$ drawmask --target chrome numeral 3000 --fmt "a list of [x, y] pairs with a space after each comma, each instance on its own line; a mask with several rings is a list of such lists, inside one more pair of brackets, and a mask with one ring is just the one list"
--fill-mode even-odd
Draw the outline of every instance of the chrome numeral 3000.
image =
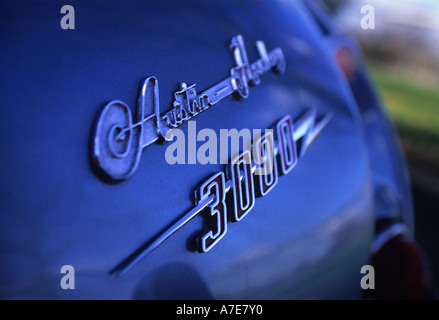
[[[126, 273], [137, 263], [161, 244], [173, 234], [196, 216], [203, 213], [209, 227], [201, 233], [197, 240], [199, 252], [206, 252], [212, 249], [227, 234], [227, 221], [238, 222], [247, 216], [255, 204], [255, 197], [263, 197], [276, 186], [279, 176], [289, 173], [306, 151], [310, 145], [332, 118], [333, 114], [327, 114], [322, 117], [317, 118], [316, 109], [310, 109], [293, 122], [292, 117], [288, 115], [279, 120], [275, 126], [276, 130], [268, 130], [260, 137], [254, 140], [252, 146], [254, 159], [250, 159], [250, 150], [245, 150], [232, 160], [225, 170], [216, 173], [205, 180], [195, 192], [195, 206], [169, 227], [145, 246], [138, 250], [115, 268], [113, 272], [120, 276]], [[282, 168], [278, 170], [278, 162]], [[231, 205], [227, 206], [228, 200]]]

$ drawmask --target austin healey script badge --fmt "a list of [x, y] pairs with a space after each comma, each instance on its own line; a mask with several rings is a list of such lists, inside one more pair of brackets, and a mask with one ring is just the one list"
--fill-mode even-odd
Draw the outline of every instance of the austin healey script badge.
[[140, 161], [143, 149], [157, 141], [170, 141], [170, 131], [229, 96], [232, 95], [239, 99], [247, 98], [249, 94], [249, 87], [259, 84], [261, 75], [271, 70], [277, 73], [285, 72], [285, 59], [281, 49], [276, 48], [269, 52], [266, 51], [264, 42], [257, 40], [256, 45], [260, 58], [251, 64], [248, 61], [242, 36], [238, 35], [232, 39], [230, 47], [237, 65], [230, 70], [230, 76], [202, 92], [198, 94], [194, 86], [182, 82], [180, 90], [174, 93], [173, 109], [163, 114], [160, 113], [158, 81], [155, 77], [146, 78], [143, 83], [138, 98], [136, 114], [134, 121], [129, 107], [123, 101], [115, 100], [108, 103], [100, 112], [94, 130], [94, 136], [92, 150], [93, 162], [97, 169], [113, 180], [122, 180], [131, 176], [135, 171]]

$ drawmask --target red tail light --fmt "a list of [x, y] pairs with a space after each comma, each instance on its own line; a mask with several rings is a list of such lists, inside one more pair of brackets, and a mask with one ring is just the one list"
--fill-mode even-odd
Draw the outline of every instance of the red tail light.
[[348, 80], [350, 80], [354, 74], [355, 70], [355, 61], [354, 56], [350, 48], [346, 46], [341, 46], [335, 53], [335, 58], [343, 73]]
[[375, 270], [375, 290], [368, 290], [366, 298], [403, 300], [412, 299], [432, 299], [432, 287], [431, 276], [427, 260], [416, 244], [405, 237], [400, 235], [393, 238], [388, 241], [373, 255], [371, 263]]

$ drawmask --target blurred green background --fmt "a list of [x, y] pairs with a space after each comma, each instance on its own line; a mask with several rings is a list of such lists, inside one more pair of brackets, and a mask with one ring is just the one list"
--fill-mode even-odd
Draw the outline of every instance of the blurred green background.
[[[438, 170], [439, 164], [439, 0], [323, 0], [333, 12], [341, 28], [354, 36], [359, 42], [373, 79], [377, 86], [387, 109], [393, 118], [400, 136], [409, 161], [413, 165], [418, 164], [439, 178]], [[361, 13], [361, 8], [366, 5], [374, 8], [375, 29], [362, 29], [361, 20], [365, 17], [365, 13]]]
[[[372, 78], [380, 94], [386, 108], [393, 119], [400, 137], [409, 167], [415, 214], [415, 233], [416, 239], [423, 249], [430, 261], [435, 286], [439, 289], [439, 195], [439, 0], [323, 0], [333, 13], [340, 27], [356, 38], [361, 47]], [[366, 15], [360, 11], [365, 4], [374, 8], [375, 29], [362, 29], [361, 20]]]
[[423, 85], [422, 83], [414, 82], [411, 78], [401, 76], [391, 70], [376, 67], [372, 61], [370, 64], [369, 62], [371, 74], [379, 90], [385, 104], [396, 124], [398, 132], [403, 143], [404, 148], [411, 164], [427, 165], [433, 174], [437, 174], [436, 168], [439, 164], [439, 91], [429, 84]]

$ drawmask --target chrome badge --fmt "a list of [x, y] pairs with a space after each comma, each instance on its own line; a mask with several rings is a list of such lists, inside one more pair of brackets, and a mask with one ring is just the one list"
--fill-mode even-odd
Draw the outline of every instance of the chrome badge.
[[250, 148], [242, 151], [231, 160], [224, 170], [215, 173], [205, 179], [195, 191], [194, 198], [195, 205], [176, 221], [168, 226], [165, 230], [139, 248], [123, 261], [109, 272], [121, 277], [181, 228], [198, 215], [202, 214], [207, 223], [204, 229], [197, 239], [198, 252], [205, 253], [209, 251], [226, 235], [228, 222], [237, 223], [247, 216], [255, 205], [256, 198], [265, 196], [276, 186], [280, 176], [287, 175], [304, 155], [308, 148], [330, 121], [333, 117], [333, 113], [317, 116], [316, 108], [310, 108], [299, 117], [293, 120], [290, 115], [286, 115], [275, 124], [273, 129], [266, 130], [264, 134], [254, 139]]
[[260, 58], [251, 64], [248, 61], [242, 36], [238, 35], [232, 39], [230, 47], [236, 63], [235, 67], [231, 68], [229, 77], [200, 93], [196, 91], [195, 84], [189, 86], [182, 82], [180, 90], [174, 93], [173, 109], [161, 115], [160, 110], [158, 80], [154, 77], [149, 77], [144, 80], [138, 98], [136, 114], [134, 120], [128, 105], [118, 100], [111, 101], [101, 110], [94, 128], [92, 151], [93, 162], [97, 169], [113, 180], [121, 180], [126, 179], [134, 173], [140, 161], [143, 149], [157, 141], [170, 141], [170, 131], [231, 95], [238, 99], [248, 98], [249, 92], [249, 85], [254, 86], [260, 83], [260, 76], [272, 69], [276, 73], [281, 73], [285, 71], [285, 61], [282, 49], [276, 48], [267, 53], [264, 42], [257, 40], [256, 45]]

